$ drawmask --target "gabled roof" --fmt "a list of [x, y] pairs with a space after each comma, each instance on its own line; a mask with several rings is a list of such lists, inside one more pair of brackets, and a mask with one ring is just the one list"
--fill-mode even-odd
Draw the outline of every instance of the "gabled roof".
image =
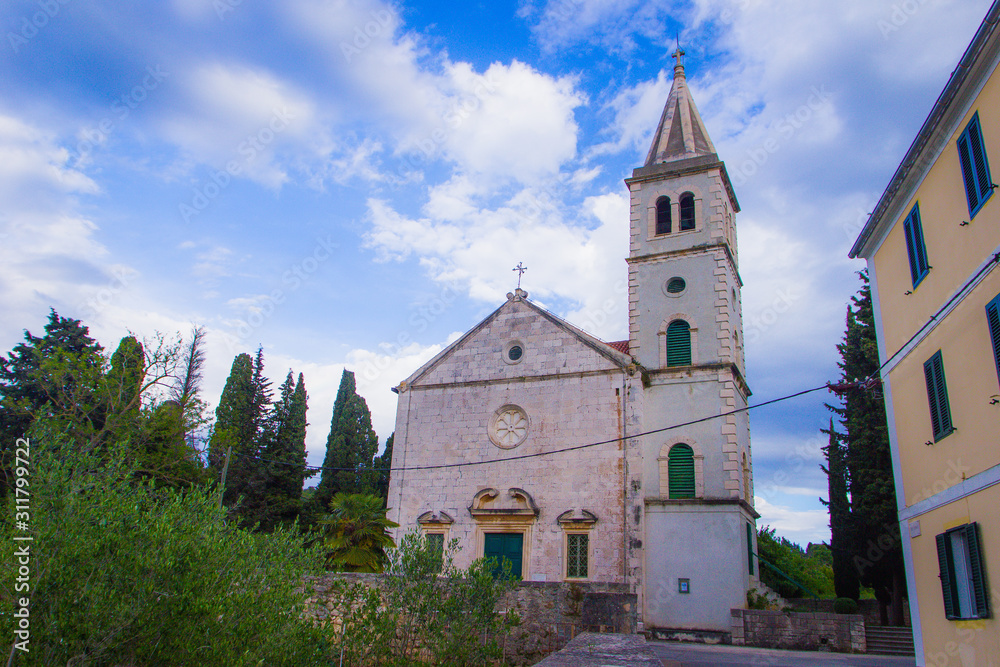
[[671, 89], [644, 165], [648, 166], [695, 157], [715, 154], [715, 149], [688, 89], [683, 64], [678, 61], [674, 68], [674, 76]]
[[404, 381], [403, 386], [411, 386], [430, 373], [449, 357], [467, 341], [488, 326], [504, 312], [521, 304], [537, 314], [596, 352], [621, 369], [626, 370], [635, 365], [633, 358], [620, 348], [623, 342], [627, 350], [628, 341], [623, 341], [613, 344], [606, 343], [531, 302], [527, 298], [527, 292], [520, 289], [508, 295], [508, 300], [483, 320], [425, 364]]

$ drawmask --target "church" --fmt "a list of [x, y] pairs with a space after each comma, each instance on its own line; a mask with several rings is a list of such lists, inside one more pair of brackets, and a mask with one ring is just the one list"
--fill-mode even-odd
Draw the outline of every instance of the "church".
[[522, 581], [624, 582], [638, 597], [638, 620], [643, 628], [729, 630], [731, 608], [746, 607], [746, 591], [758, 585], [749, 420], [745, 410], [750, 392], [745, 377], [735, 214], [740, 210], [733, 188], [686, 85], [682, 51], [677, 50], [672, 86], [645, 162], [625, 181], [630, 195], [630, 247], [627, 259], [629, 339], [606, 343], [534, 304], [519, 287], [491, 314], [393, 389], [398, 399], [388, 517], [399, 524], [396, 537], [415, 529], [444, 544], [458, 540], [457, 566], [465, 567], [478, 556], [506, 557]]

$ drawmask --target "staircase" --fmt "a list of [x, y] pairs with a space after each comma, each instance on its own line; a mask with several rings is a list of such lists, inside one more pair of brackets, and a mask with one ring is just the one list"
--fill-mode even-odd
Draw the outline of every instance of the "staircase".
[[873, 654], [899, 656], [915, 656], [912, 629], [907, 627], [882, 627], [866, 625], [867, 654]]

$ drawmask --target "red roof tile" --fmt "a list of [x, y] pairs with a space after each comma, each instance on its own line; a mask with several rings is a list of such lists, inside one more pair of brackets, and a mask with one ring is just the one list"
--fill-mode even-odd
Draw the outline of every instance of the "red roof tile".
[[629, 354], [629, 340], [622, 340], [624, 341], [608, 342], [607, 345], [624, 354]]

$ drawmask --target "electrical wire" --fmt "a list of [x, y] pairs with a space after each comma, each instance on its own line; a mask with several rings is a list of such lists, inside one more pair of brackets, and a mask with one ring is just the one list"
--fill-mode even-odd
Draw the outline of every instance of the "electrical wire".
[[[434, 465], [391, 468], [364, 468], [359, 470], [374, 472], [397, 472], [457, 468], [507, 462], [541, 457], [585, 449], [607, 444], [616, 443], [626, 439], [641, 437], [677, 429], [737, 414], [805, 395], [825, 389], [832, 389], [835, 385], [828, 383], [760, 403], [697, 419], [628, 436], [557, 449], [544, 452], [539, 452], [500, 459]], [[305, 470], [310, 472], [331, 471], [358, 472], [358, 468], [343, 468], [316, 466], [306, 466]], [[234, 452], [233, 455], [262, 462], [283, 465], [298, 465], [291, 462], [278, 461]]]

